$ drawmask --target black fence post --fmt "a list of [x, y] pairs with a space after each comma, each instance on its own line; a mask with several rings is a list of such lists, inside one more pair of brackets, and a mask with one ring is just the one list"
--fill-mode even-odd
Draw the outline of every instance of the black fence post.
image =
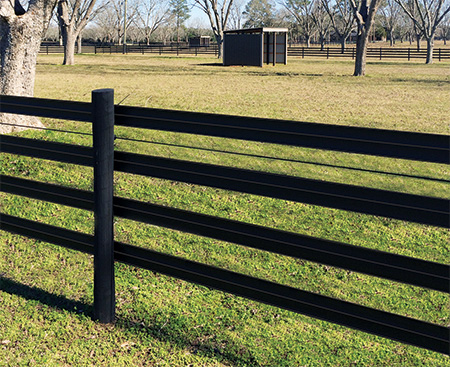
[[115, 294], [114, 261], [113, 214], [113, 187], [114, 131], [114, 91], [110, 89], [100, 89], [92, 92], [94, 171], [94, 212], [95, 220], [94, 243], [94, 317], [102, 323], [110, 323], [114, 321], [115, 315]]

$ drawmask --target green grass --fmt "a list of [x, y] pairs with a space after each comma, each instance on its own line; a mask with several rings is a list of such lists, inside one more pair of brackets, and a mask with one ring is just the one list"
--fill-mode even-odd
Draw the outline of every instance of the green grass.
[[[93, 280], [92, 257], [49, 244], [0, 232], [0, 365], [173, 366], [450, 366], [449, 357], [342, 327], [126, 265], [116, 264], [117, 323], [113, 326], [104, 326], [92, 321]], [[76, 67], [63, 67], [59, 56], [40, 56], [35, 96], [89, 101], [92, 88], [114, 87], [117, 103], [141, 106], [210, 112], [448, 134], [449, 63], [427, 66], [418, 63], [368, 62], [368, 78], [350, 78], [353, 65], [350, 61], [314, 60], [290, 60], [288, 65], [260, 68], [222, 68], [211, 58], [183, 58], [124, 56], [78, 56]], [[448, 264], [450, 250], [448, 231], [434, 227], [169, 181], [116, 173], [115, 195], [243, 221]], [[255, 276], [314, 292], [442, 325], [449, 325], [448, 295], [322, 265], [122, 219], [115, 219], [116, 240]], [[152, 131], [116, 128], [118, 137], [148, 140], [164, 144], [149, 144], [123, 140], [116, 140], [116, 149], [253, 169], [431, 196], [449, 197], [449, 168], [441, 165], [289, 147]], [[92, 190], [92, 169], [1, 154], [1, 173], [88, 190]], [[12, 195], [0, 194], [2, 212], [88, 233], [93, 233], [93, 213]], [[63, 133], [30, 130], [18, 133], [23, 136], [84, 145], [91, 145], [90, 138]], [[45, 119], [46, 126], [89, 132], [89, 124]], [[262, 155], [273, 158], [260, 158], [173, 146], [179, 145]]]

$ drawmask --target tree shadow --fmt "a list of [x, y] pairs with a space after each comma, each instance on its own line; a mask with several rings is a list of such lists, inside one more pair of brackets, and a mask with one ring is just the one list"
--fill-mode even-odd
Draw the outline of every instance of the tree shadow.
[[[124, 329], [134, 334], [139, 338], [144, 334], [150, 335], [154, 338], [162, 342], [166, 342], [182, 350], [187, 350], [193, 354], [197, 354], [216, 359], [219, 362], [224, 362], [232, 366], [254, 366], [259, 365], [256, 360], [251, 351], [231, 340], [222, 340], [218, 341], [210, 338], [207, 334], [202, 337], [193, 338], [189, 334], [189, 330], [179, 326], [183, 319], [176, 315], [172, 315], [170, 319], [163, 323], [156, 321], [149, 325], [145, 325], [143, 320], [136, 320], [136, 317], [126, 317], [120, 316], [116, 318], [115, 327], [120, 329]], [[53, 294], [39, 288], [22, 284], [0, 275], [0, 291], [21, 297], [27, 300], [34, 300], [58, 310], [64, 310], [72, 313], [79, 314], [93, 318], [94, 314], [94, 310], [93, 305], [83, 302], [69, 299], [63, 296]]]

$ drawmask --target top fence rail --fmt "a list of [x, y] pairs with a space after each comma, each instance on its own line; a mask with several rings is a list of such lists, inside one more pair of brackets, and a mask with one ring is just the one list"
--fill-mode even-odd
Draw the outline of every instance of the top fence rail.
[[[321, 149], [386, 157], [449, 164], [450, 160], [450, 141], [446, 135], [420, 133], [368, 128], [341, 126], [336, 125], [224, 115], [124, 106], [115, 105], [115, 125], [123, 126], [237, 139]], [[0, 96], [2, 103], [2, 112], [90, 122], [92, 118], [91, 104], [83, 102], [69, 102], [58, 100], [11, 96]]]

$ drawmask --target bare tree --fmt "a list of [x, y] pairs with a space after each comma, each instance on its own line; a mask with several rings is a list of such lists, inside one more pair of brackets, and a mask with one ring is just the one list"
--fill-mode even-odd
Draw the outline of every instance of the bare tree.
[[450, 13], [450, 2], [447, 0], [421, 0], [423, 1], [415, 0], [395, 0], [402, 8], [411, 19], [414, 24], [421, 33], [427, 42], [427, 48], [426, 63], [431, 64], [433, 60], [434, 38], [439, 25], [448, 13]]
[[357, 4], [356, 0], [350, 0], [357, 26], [357, 32], [356, 51], [354, 76], [364, 76], [365, 72], [367, 48], [369, 34], [374, 23], [376, 13], [380, 5], [382, 0], [360, 0]]
[[282, 4], [290, 14], [294, 17], [305, 40], [307, 47], [310, 47], [311, 39], [313, 35], [316, 31], [316, 25], [313, 18], [312, 14], [314, 10], [315, 0], [284, 0]]
[[233, 4], [231, 8], [229, 19], [231, 29], [241, 29], [242, 25], [244, 6], [244, 1], [242, 0], [234, 0]]
[[413, 41], [413, 32], [411, 26], [411, 21], [409, 17], [402, 11], [398, 14], [397, 28], [397, 32], [398, 38], [402, 44], [405, 39], [409, 41], [411, 45]]
[[75, 44], [78, 39], [79, 48], [81, 45], [81, 33], [86, 26], [89, 20], [95, 17], [96, 13], [102, 8], [98, 6], [95, 12], [94, 9], [97, 0], [58, 0], [57, 11], [58, 19], [61, 31], [64, 49], [64, 56], [63, 65], [73, 65], [74, 63]]
[[96, 17], [95, 22], [96, 26], [98, 30], [98, 37], [102, 42], [111, 43], [118, 41], [117, 34], [117, 28], [121, 26], [121, 12], [117, 13], [118, 8], [116, 8], [116, 1], [112, 0], [106, 8]]
[[322, 3], [331, 20], [331, 24], [333, 28], [335, 33], [338, 37], [341, 44], [341, 53], [344, 53], [346, 45], [346, 42], [351, 32], [354, 27], [354, 16], [352, 8], [348, 0], [338, 0], [331, 6], [331, 0], [322, 0]]
[[[30, 0], [27, 6], [22, 6], [19, 0], [0, 0], [0, 94], [23, 96], [33, 96], [35, 79], [36, 61], [42, 39], [49, 24], [57, 0]], [[42, 126], [40, 119], [7, 114], [0, 114], [0, 122], [4, 123], [34, 126]], [[0, 125], [0, 132], [7, 133], [16, 130], [13, 126]]]
[[223, 32], [227, 29], [227, 25], [230, 14], [233, 4], [233, 0], [194, 0], [194, 4], [202, 10], [208, 17], [212, 30], [217, 42], [219, 51], [218, 54], [218, 58], [222, 58], [223, 48]]
[[[124, 23], [123, 4], [121, 0], [108, 0], [108, 4], [101, 13], [96, 16], [96, 24], [100, 27], [101, 33], [101, 38], [106, 42], [112, 43], [116, 42], [120, 45], [122, 44], [124, 33]], [[128, 0], [126, 24], [127, 29], [135, 22], [138, 11], [138, 7], [136, 1]]]
[[320, 0], [314, 1], [314, 6], [313, 11], [311, 15], [314, 22], [316, 26], [316, 29], [319, 35], [319, 41], [321, 46], [321, 50], [324, 50], [325, 38], [330, 29], [330, 20], [324, 7], [324, 6]]
[[450, 14], [447, 14], [446, 16], [441, 23], [440, 27], [441, 35], [444, 41], [444, 45], [447, 45], [447, 40], [449, 40], [450, 38]]
[[400, 17], [401, 9], [397, 2], [393, 0], [385, 0], [379, 11], [380, 12], [379, 16], [380, 24], [384, 28], [386, 32], [389, 37], [390, 42], [390, 46], [393, 46], [395, 42], [394, 33], [400, 21]]
[[164, 45], [168, 44], [171, 40], [175, 32], [176, 27], [174, 18], [169, 18], [168, 23], [159, 27], [154, 33], [154, 36], [157, 41], [163, 43]]
[[152, 34], [161, 26], [167, 23], [170, 13], [170, 9], [168, 1], [146, 0], [140, 4], [136, 22], [138, 25], [145, 41], [147, 45], [149, 45]]

